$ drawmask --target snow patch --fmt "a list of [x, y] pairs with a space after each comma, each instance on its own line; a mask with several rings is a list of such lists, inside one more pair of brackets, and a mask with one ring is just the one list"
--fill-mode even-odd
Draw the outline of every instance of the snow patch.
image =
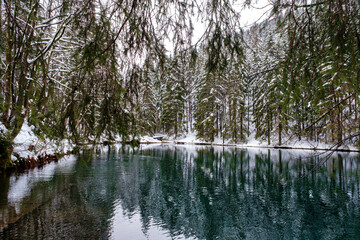
[[14, 150], [13, 152], [18, 154], [21, 157], [25, 157], [23, 158], [30, 157], [36, 157], [36, 155], [34, 151], [35, 146], [39, 141], [38, 137], [33, 133], [34, 126], [30, 126], [26, 118], [19, 133], [14, 140]]
[[4, 126], [2, 122], [0, 122], [0, 133], [5, 134], [7, 132], [7, 128], [5, 126], [5, 124]]
[[163, 142], [159, 140], [154, 138], [155, 137], [151, 137], [146, 135], [144, 137], [143, 135], [140, 139], [140, 143], [160, 143]]
[[46, 138], [44, 141], [40, 139], [35, 135], [33, 131], [35, 127], [30, 125], [26, 118], [19, 133], [13, 141], [14, 145], [12, 160], [16, 162], [17, 158], [13, 156], [16, 154], [23, 158], [35, 158], [40, 155], [46, 154], [50, 154], [52, 155], [58, 152], [66, 153], [72, 150], [75, 146], [71, 141], [66, 139], [61, 141], [54, 141]]
[[[295, 149], [316, 150], [334, 150], [335, 148], [334, 144], [329, 144], [313, 141], [304, 140], [300, 141], [292, 139], [287, 141], [280, 146], [279, 147], [277, 143], [277, 139], [271, 139], [270, 146], [267, 142], [260, 139], [256, 139], [254, 131], [248, 138], [248, 141], [245, 143], [234, 143], [228, 139], [223, 139], [219, 137], [216, 137], [213, 142], [204, 141], [198, 138], [196, 132], [191, 132], [179, 138], [171, 137], [166, 138], [172, 141], [165, 141], [166, 143], [185, 144], [193, 144], [197, 145], [201, 144], [208, 145], [226, 145], [235, 146], [239, 148], [272, 148], [276, 147], [283, 148]], [[151, 142], [160, 143], [162, 142], [153, 137], [143, 136], [141, 139], [141, 143], [149, 143]], [[337, 148], [337, 150], [342, 150], [359, 151], [356, 146], [344, 145]]]
[[188, 134], [184, 137], [180, 139], [176, 140], [176, 142], [183, 143], [199, 143], [203, 142], [201, 141], [196, 137], [196, 133], [194, 132], [192, 132]]

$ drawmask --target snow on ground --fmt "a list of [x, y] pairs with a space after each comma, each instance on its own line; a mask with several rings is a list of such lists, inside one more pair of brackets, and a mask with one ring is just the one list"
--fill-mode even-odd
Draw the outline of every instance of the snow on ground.
[[[12, 158], [15, 162], [17, 157], [13, 156], [16, 154], [23, 158], [32, 157], [36, 158], [38, 156], [44, 154], [54, 154], [58, 152], [65, 153], [72, 150], [75, 145], [68, 140], [63, 140], [59, 142], [48, 140], [50, 139], [41, 140], [33, 132], [35, 126], [31, 126], [26, 119], [18, 135], [14, 140], [14, 149]], [[206, 142], [196, 137], [196, 131], [180, 137], [176, 138], [173, 136], [169, 136], [162, 134], [156, 134], [152, 136], [145, 135], [140, 138], [140, 143], [144, 144], [153, 143], [160, 144], [164, 142], [178, 144], [194, 144], [198, 145], [202, 144], [221, 145], [231, 145], [240, 148], [247, 148], [251, 147], [256, 148], [267, 148], [278, 147], [276, 143], [278, 141], [272, 141], [272, 144], [268, 145], [266, 141], [261, 141], [256, 139], [254, 134], [250, 135], [247, 143], [238, 144], [234, 144], [227, 140], [224, 141], [222, 138], [215, 138], [214, 142]], [[280, 147], [285, 147], [295, 149], [327, 150], [333, 148], [333, 145], [311, 141], [303, 141], [289, 140]], [[345, 150], [359, 151], [357, 147], [353, 146], [346, 146], [348, 145], [338, 148]], [[0, 133], [4, 134], [7, 130], [5, 126], [0, 122]], [[118, 135], [117, 138], [121, 139]]]
[[210, 144], [219, 145], [226, 144], [226, 145], [230, 144], [230, 140], [225, 140], [221, 138], [217, 137], [216, 137], [212, 143], [201, 140], [196, 137], [196, 132], [191, 132], [193, 133], [190, 133], [185, 136], [181, 137], [177, 139], [175, 137], [174, 141], [175, 143], [186, 144], [190, 143], [201, 144], [201, 143], [206, 144]]
[[39, 141], [38, 137], [33, 133], [34, 126], [29, 126], [29, 125], [26, 119], [25, 120], [21, 129], [19, 133], [14, 140], [14, 151], [12, 152], [19, 154], [20, 157], [25, 157], [23, 158], [30, 157], [36, 157], [35, 152], [30, 148], [35, 148]]
[[[74, 146], [69, 140], [55, 141], [50, 140], [46, 138], [44, 141], [40, 139], [35, 135], [33, 131], [35, 127], [29, 125], [28, 120], [27, 122], [26, 118], [19, 133], [14, 140], [14, 146], [13, 155], [16, 154], [24, 158], [30, 157], [31, 158], [35, 158], [40, 155], [45, 154], [65, 153], [72, 150]], [[12, 160], [16, 160], [16, 157], [12, 156]]]
[[[295, 140], [290, 140], [292, 141], [288, 141], [280, 146], [285, 148], [300, 149], [321, 150], [329, 150], [334, 149], [337, 147], [332, 144], [328, 144], [319, 142], [303, 140], [299, 141]], [[260, 141], [256, 139], [252, 139], [247, 142], [247, 143], [243, 144], [239, 144], [236, 146], [241, 147], [271, 147], [269, 148], [275, 147], [279, 147], [277, 143], [273, 141], [269, 146], [266, 141]], [[338, 148], [339, 150], [343, 150], [360, 151], [357, 147], [349, 145], [343, 145]]]
[[[177, 144], [195, 144], [218, 145], [226, 145], [235, 146], [241, 148], [241, 147], [248, 148], [272, 148], [277, 147], [296, 149], [321, 150], [328, 150], [335, 149], [335, 146], [332, 144], [328, 144], [312, 141], [303, 140], [301, 141], [291, 139], [286, 141], [287, 142], [278, 147], [277, 143], [277, 140], [272, 139], [272, 141], [270, 145], [267, 144], [267, 141], [263, 141], [256, 139], [254, 133], [249, 136], [249, 140], [245, 143], [239, 143], [235, 144], [228, 140], [224, 140], [221, 138], [217, 138], [212, 142], [207, 142], [200, 139], [196, 137], [196, 132], [193, 132], [179, 138], [169, 137], [165, 137], [165, 139], [173, 139], [170, 141], [165, 141]], [[342, 145], [338, 149], [343, 150], [360, 151], [356, 146], [347, 145]], [[150, 142], [152, 141], [144, 141], [141, 139], [141, 143]], [[146, 136], [147, 139], [152, 137]]]
[[192, 132], [194, 133], [190, 133], [186, 136], [177, 140], [176, 141], [176, 142], [181, 143], [200, 143], [204, 142], [200, 140], [196, 137], [196, 133]]
[[140, 139], [140, 143], [161, 143], [161, 141], [152, 137], [145, 135], [147, 136], [142, 136]]
[[5, 133], [7, 130], [5, 126], [4, 126], [2, 122], [0, 122], [0, 133]]

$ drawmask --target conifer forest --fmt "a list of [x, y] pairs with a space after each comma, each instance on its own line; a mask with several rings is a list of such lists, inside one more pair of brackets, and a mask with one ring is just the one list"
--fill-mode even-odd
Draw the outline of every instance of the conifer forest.
[[[0, 118], [5, 130], [1, 130], [0, 138], [2, 167], [10, 160], [12, 142], [26, 120], [35, 127], [35, 133], [40, 137], [58, 140], [70, 139], [75, 143], [96, 143], [105, 138], [112, 142], [119, 135], [123, 141], [130, 141], [144, 135], [165, 134], [174, 138], [192, 133], [204, 141], [211, 142], [218, 138], [234, 143], [244, 143], [254, 138], [273, 145], [284, 145], [287, 141], [304, 140], [334, 144], [351, 144], [360, 146], [360, 2], [356, 0], [269, 0], [271, 7], [265, 19], [245, 28], [241, 26], [240, 19], [243, 9], [250, 8], [254, 0], [239, 1], [227, 0], [183, 0], [179, 1], [141, 0], [0, 0]], [[199, 31], [202, 35], [196, 38]]]

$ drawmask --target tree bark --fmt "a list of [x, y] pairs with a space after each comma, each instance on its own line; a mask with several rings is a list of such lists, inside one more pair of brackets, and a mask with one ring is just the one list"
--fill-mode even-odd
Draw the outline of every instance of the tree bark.
[[9, 128], [9, 121], [10, 109], [12, 101], [12, 87], [11, 89], [12, 83], [12, 72], [13, 60], [12, 56], [13, 56], [12, 52], [13, 46], [13, 25], [10, 14], [10, 8], [12, 1], [10, 0], [7, 3], [9, 6], [5, 6], [9, 9], [6, 12], [6, 20], [7, 22], [5, 32], [6, 36], [5, 49], [5, 71], [4, 80], [5, 82], [4, 87], [5, 99], [4, 108], [4, 112], [2, 121], [4, 125], [8, 128]]
[[278, 108], [279, 112], [279, 117], [278, 132], [278, 144], [279, 146], [282, 145], [282, 111], [281, 106], [280, 104]]

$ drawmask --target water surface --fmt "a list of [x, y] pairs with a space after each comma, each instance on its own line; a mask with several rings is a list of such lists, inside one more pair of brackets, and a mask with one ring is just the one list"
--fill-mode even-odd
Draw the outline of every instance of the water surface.
[[57, 163], [52, 163], [40, 169], [36, 169], [20, 174], [0, 178], [0, 237], [7, 239], [263, 239], [357, 239], [360, 235], [360, 178], [359, 174], [360, 158], [358, 154], [350, 153], [335, 153], [327, 158], [326, 155], [308, 151], [255, 149], [238, 149], [226, 147], [155, 145], [144, 145], [137, 149], [117, 146], [98, 154], [89, 152], [64, 158]]

